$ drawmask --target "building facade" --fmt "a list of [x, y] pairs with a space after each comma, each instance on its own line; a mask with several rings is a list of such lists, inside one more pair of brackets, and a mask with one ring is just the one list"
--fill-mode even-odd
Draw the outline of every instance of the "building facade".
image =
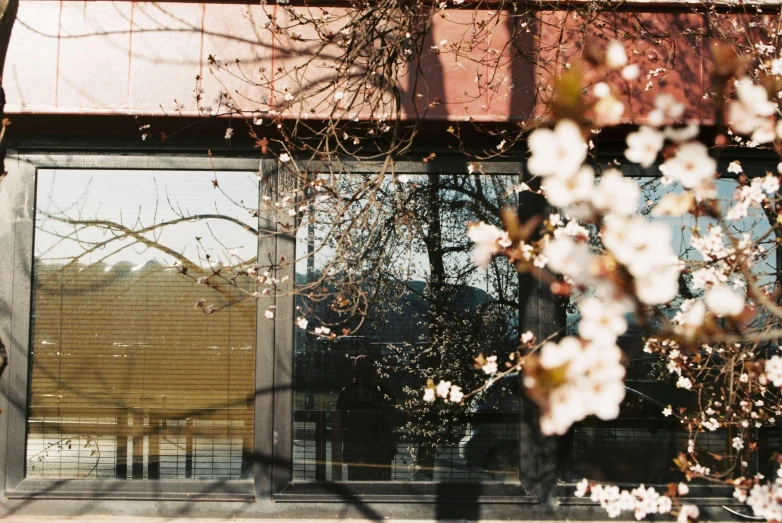
[[[414, 219], [438, 218], [443, 255], [431, 248], [433, 229], [416, 230], [403, 220], [395, 221], [381, 248], [369, 224], [344, 230], [371, 231], [353, 238], [354, 251], [345, 255], [343, 243], [317, 245], [337, 201], [319, 208], [291, 209], [288, 149], [275, 148], [292, 122], [328, 122], [335, 118], [375, 122], [383, 107], [363, 115], [333, 101], [336, 87], [297, 105], [299, 93], [329, 83], [315, 74], [345, 66], [305, 27], [295, 34], [297, 16], [342, 16], [351, 9], [338, 2], [291, 6], [227, 2], [173, 2], [21, 0], [3, 74], [8, 118], [6, 176], [0, 183], [0, 334], [7, 347], [9, 365], [1, 379], [0, 465], [4, 515], [78, 515], [316, 519], [599, 519], [604, 512], [572, 494], [580, 477], [624, 484], [675, 481], [672, 460], [687, 442], [685, 433], [659, 414], [672, 392], [651, 378], [655, 361], [643, 360], [639, 336], [626, 336], [623, 349], [635, 359], [627, 378], [627, 399], [616, 422], [585, 421], [563, 438], [542, 438], [536, 429], [536, 408], [521, 394], [517, 376], [461, 409], [430, 410], [413, 401], [428, 379], [426, 368], [448, 369], [468, 387], [474, 356], [515, 350], [520, 332], [531, 330], [541, 339], [565, 327], [567, 306], [534, 281], [511, 272], [469, 269], [469, 249], [457, 226], [490, 216], [500, 200], [539, 213], [544, 203], [512, 189], [527, 180], [521, 144], [507, 151], [496, 145], [554, 106], [552, 79], [584, 62], [589, 38], [621, 39], [643, 73], [638, 80], [614, 83], [630, 102], [624, 122], [640, 121], [662, 89], [686, 101], [685, 119], [712, 128], [709, 42], [734, 19], [768, 24], [778, 6], [764, 6], [752, 14], [691, 4], [632, 1], [602, 9], [553, 3], [529, 6], [529, 20], [512, 16], [516, 4], [447, 5], [433, 18], [421, 51], [399, 75], [399, 122], [420, 122], [418, 137], [395, 160], [395, 172], [410, 182], [406, 209]], [[360, 329], [339, 322], [353, 297], [320, 284], [331, 274], [371, 273], [352, 289], [376, 305]], [[350, 190], [383, 167], [351, 150], [340, 180]], [[693, 498], [717, 519], [731, 493], [696, 485]], [[383, 198], [365, 199], [355, 216], [398, 216]], [[605, 158], [622, 149], [622, 126], [615, 136], [594, 137]], [[762, 468], [780, 439], [769, 430], [756, 462]], [[478, 177], [472, 171], [460, 148], [485, 156]], [[436, 282], [435, 258], [460, 279]], [[749, 154], [748, 170], [763, 171], [771, 159]], [[429, 350], [436, 338], [455, 347], [449, 356]], [[333, 340], [320, 326], [340, 325], [344, 336]], [[708, 444], [721, 451], [728, 436], [717, 434]], [[303, 215], [324, 217], [302, 228]], [[586, 84], [600, 80], [586, 67]], [[269, 136], [271, 152], [258, 144]], [[628, 167], [627, 174], [651, 176]]]

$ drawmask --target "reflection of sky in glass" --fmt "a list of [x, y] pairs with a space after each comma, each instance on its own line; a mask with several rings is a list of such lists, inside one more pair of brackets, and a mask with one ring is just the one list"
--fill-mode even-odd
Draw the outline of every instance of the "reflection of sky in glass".
[[[701, 231], [701, 235], [707, 235], [710, 226], [718, 224], [715, 220], [704, 217], [695, 217], [689, 214], [678, 217], [652, 217], [652, 221], [667, 223], [671, 226], [673, 249], [678, 255], [690, 260], [701, 260], [699, 253], [691, 248], [692, 230], [695, 226]], [[761, 209], [753, 207], [750, 211], [750, 215], [742, 219], [729, 222], [731, 228], [730, 232], [738, 236], [742, 233], [748, 233], [754, 238], [758, 238], [769, 230], [769, 224]], [[683, 192], [682, 188], [676, 184], [664, 186], [656, 178], [637, 178], [642, 188], [640, 207], [644, 208], [651, 200], [654, 206], [666, 194]], [[723, 212], [730, 208], [737, 183], [736, 179], [718, 179], [716, 183], [717, 191], [717, 198], [720, 202]], [[767, 259], [758, 263], [755, 268], [755, 272], [759, 274], [766, 274], [774, 272], [776, 253], [772, 252]]]
[[[670, 226], [672, 234], [672, 246], [675, 253], [686, 260], [701, 261], [702, 257], [690, 244], [692, 237], [692, 229], [697, 226], [703, 235], [707, 234], [710, 225], [716, 225], [716, 221], [710, 218], [702, 217], [697, 218], [688, 213], [682, 216], [668, 216], [662, 217], [647, 215], [651, 221], [665, 223]], [[635, 178], [641, 187], [641, 195], [639, 199], [639, 209], [645, 212], [655, 207], [664, 196], [670, 193], [683, 193], [683, 188], [677, 184], [663, 185], [657, 177], [639, 177]], [[752, 207], [745, 218], [730, 222], [731, 232], [739, 236], [743, 232], [750, 233], [756, 239], [770, 229], [768, 222], [760, 209]], [[775, 277], [776, 252], [774, 249], [765, 260], [759, 260], [753, 268], [753, 272], [760, 277], [758, 279], [761, 284], [771, 283]], [[723, 212], [730, 208], [737, 183], [736, 179], [716, 179], [717, 198], [720, 202]], [[569, 310], [567, 322], [572, 322], [580, 318], [579, 314]], [[576, 333], [573, 326], [569, 332]]]
[[[393, 244], [395, 262], [385, 268], [402, 281], [424, 281], [430, 273], [429, 261], [423, 241], [424, 234], [420, 228], [398, 231], [400, 239]], [[445, 260], [450, 274], [461, 272], [473, 265], [472, 254], [472, 245], [467, 238], [467, 222], [480, 220], [474, 214], [454, 216], [449, 214], [443, 206], [440, 213], [443, 229], [443, 244], [448, 248], [464, 244], [464, 249], [448, 253]], [[297, 232], [297, 257], [296, 272], [303, 275], [307, 273], [307, 264], [308, 243], [312, 244], [315, 252], [312, 268], [316, 272], [322, 269], [335, 254], [335, 250], [329, 246], [324, 247], [322, 242], [325, 231], [329, 229], [329, 213], [316, 214], [317, 223], [313, 226], [302, 226]], [[492, 204], [500, 205], [504, 201], [516, 201], [516, 195], [509, 196], [504, 192], [517, 183], [517, 177], [512, 175], [481, 176], [484, 194]], [[475, 268], [463, 283], [486, 291], [489, 295], [493, 294], [489, 269]], [[404, 182], [395, 181], [398, 190], [411, 190], [415, 184], [424, 185], [428, 184], [428, 175], [402, 175]], [[442, 198], [467, 200], [471, 197], [444, 189], [439, 192]], [[385, 191], [391, 192], [395, 190], [390, 181], [386, 181]], [[507, 265], [506, 259], [499, 259], [493, 263]], [[444, 184], [452, 177], [443, 175]], [[461, 175], [465, 181], [473, 176]], [[395, 212], [389, 206], [386, 212]]]
[[[80, 221], [95, 220], [110, 221], [135, 231], [173, 220], [205, 214], [220, 215], [237, 219], [239, 224], [216, 218], [191, 220], [158, 228], [143, 234], [144, 240], [181, 254], [197, 265], [205, 266], [211, 263], [235, 263], [253, 258], [257, 251], [257, 239], [240, 224], [257, 227], [257, 219], [252, 217], [250, 210], [257, 207], [258, 189], [256, 174], [240, 172], [218, 172], [219, 190], [212, 186], [215, 174], [209, 171], [131, 171], [109, 170], [39, 170], [38, 177], [35, 256], [47, 262], [64, 263], [81, 254], [81, 264], [127, 262], [140, 266], [152, 260], [168, 265], [176, 261], [173, 256], [154, 246], [143, 245], [104, 226], [64, 223], [56, 218]], [[86, 253], [97, 244], [102, 242], [106, 244], [90, 253]]]

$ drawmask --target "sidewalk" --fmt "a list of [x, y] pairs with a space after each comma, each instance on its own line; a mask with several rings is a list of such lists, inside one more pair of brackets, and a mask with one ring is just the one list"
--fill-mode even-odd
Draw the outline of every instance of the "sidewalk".
[[[52, 523], [61, 521], [71, 523], [284, 523], [288, 522], [303, 523], [314, 523], [340, 521], [349, 521], [355, 523], [373, 522], [378, 520], [360, 519], [350, 519], [346, 520], [334, 519], [226, 519], [200, 518], [159, 518], [108, 516], [74, 517], [69, 518], [24, 516], [11, 516], [2, 519], [3, 523]], [[384, 519], [381, 523], [436, 523], [469, 523], [468, 520], [406, 520]], [[508, 523], [507, 521], [493, 520], [481, 520], [481, 523]], [[545, 523], [557, 523], [551, 521]], [[601, 523], [596, 521], [591, 523]]]

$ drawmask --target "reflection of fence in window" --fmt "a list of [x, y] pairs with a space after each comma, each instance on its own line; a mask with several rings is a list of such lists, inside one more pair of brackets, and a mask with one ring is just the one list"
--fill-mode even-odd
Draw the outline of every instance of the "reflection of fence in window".
[[[490, 414], [478, 423], [459, 426], [456, 430], [464, 434], [461, 443], [439, 449], [432, 465], [433, 470], [427, 481], [456, 482], [504, 482], [517, 483], [519, 479], [518, 460], [519, 432], [518, 415]], [[293, 480], [298, 481], [332, 481], [336, 475], [335, 468], [341, 469], [341, 478], [350, 481], [350, 467], [361, 463], [334, 462], [333, 428], [325, 411], [296, 411], [295, 416], [293, 450]], [[389, 481], [413, 481], [417, 479], [415, 464], [413, 457], [419, 450], [417, 442], [413, 441], [403, 429], [397, 429], [394, 433], [396, 452], [389, 464], [391, 471]]]
[[[618, 483], [662, 483], [681, 480], [681, 472], [677, 471], [674, 460], [680, 452], [686, 452], [690, 435], [676, 420], [666, 419], [619, 419], [605, 422], [595, 419], [588, 419], [574, 427], [568, 438], [567, 456], [561, 478], [565, 483], [574, 483], [586, 477], [591, 480]], [[730, 445], [726, 430], [698, 434], [697, 449], [700, 455], [706, 457], [707, 453], [728, 454]]]

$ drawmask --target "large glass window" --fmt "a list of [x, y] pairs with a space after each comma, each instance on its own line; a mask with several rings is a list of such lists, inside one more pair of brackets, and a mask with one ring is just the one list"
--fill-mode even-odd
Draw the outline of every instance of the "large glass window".
[[464, 404], [423, 402], [422, 393], [428, 379], [452, 381], [468, 393], [487, 377], [473, 366], [478, 355], [497, 356], [501, 368], [519, 344], [521, 299], [519, 278], [513, 267], [501, 259], [481, 269], [472, 262], [472, 245], [465, 233], [469, 222], [483, 221], [499, 225], [502, 206], [517, 207], [519, 175], [413, 174], [381, 177], [357, 173], [333, 178], [338, 191], [325, 190], [312, 195], [310, 208], [303, 210], [298, 236], [296, 278], [302, 287], [297, 304], [297, 316], [309, 320], [305, 328], [296, 328], [294, 357], [293, 476], [294, 481], [487, 482], [521, 484], [519, 462], [525, 462], [523, 473], [535, 477], [535, 460], [524, 454], [532, 453], [532, 427], [519, 422], [523, 400], [517, 373], [496, 382], [486, 393], [467, 399]]
[[247, 274], [257, 260], [257, 219], [250, 210], [257, 207], [258, 181], [254, 174], [231, 172], [215, 172], [66, 170], [40, 169], [37, 174], [30, 381], [27, 424], [26, 477], [46, 479], [236, 479], [249, 477], [252, 448], [256, 321], [253, 279]]
[[[169, 170], [151, 170], [149, 159], [118, 162], [135, 170], [72, 167], [95, 164], [113, 168], [116, 158], [85, 159], [34, 157], [43, 167], [23, 166], [25, 176], [35, 180], [35, 235], [18, 233], [15, 240], [33, 260], [15, 254], [18, 267], [31, 267], [31, 275], [14, 273], [14, 337], [8, 379], [26, 379], [26, 386], [8, 388], [8, 496], [27, 497], [52, 492], [63, 497], [91, 495], [134, 496], [157, 489], [169, 496], [189, 496], [193, 485], [219, 496], [278, 499], [360, 499], [403, 494], [418, 500], [460, 495], [536, 502], [585, 477], [614, 483], [665, 482], [680, 478], [671, 461], [689, 446], [690, 433], [661, 409], [688, 401], [687, 392], [677, 389], [661, 358], [644, 353], [642, 334], [632, 328], [618, 341], [628, 357], [625, 401], [617, 420], [586, 419], [557, 441], [545, 441], [536, 431], [537, 411], [525, 396], [518, 374], [511, 374], [464, 402], [422, 401], [427, 380], [450, 381], [469, 393], [486, 379], [475, 358], [496, 356], [501, 371], [519, 346], [520, 334], [531, 329], [541, 338], [566, 330], [564, 303], [502, 259], [477, 268], [466, 231], [469, 222], [500, 224], [500, 208], [515, 208], [521, 218], [542, 213], [545, 203], [531, 191], [516, 192], [521, 178], [514, 164], [484, 165], [501, 174], [467, 174], [467, 165], [437, 172], [429, 165], [404, 164], [404, 175], [344, 169], [325, 183], [307, 185], [306, 173], [289, 177], [288, 166], [272, 160], [261, 164], [262, 180], [254, 173], [258, 161], [226, 161], [218, 171], [172, 169], [209, 169], [202, 161], [163, 160]], [[689, 247], [691, 227], [709, 228], [709, 220], [687, 216], [667, 219], [683, 256], [698, 256]], [[750, 467], [761, 470], [778, 443], [775, 432], [760, 427], [757, 453], [745, 455]], [[731, 434], [721, 430], [697, 437], [698, 451], [725, 452]], [[643, 179], [643, 201], [648, 209], [669, 191], [655, 179]], [[774, 281], [777, 261], [772, 253], [754, 265], [760, 281]], [[766, 226], [761, 214], [737, 224], [747, 230]], [[719, 181], [719, 197], [729, 198], [735, 182]], [[265, 270], [274, 273], [276, 286], [257, 285]], [[199, 479], [205, 482], [136, 482], [119, 480]], [[31, 214], [34, 208], [21, 187], [15, 192]], [[4, 301], [11, 286], [0, 285]], [[566, 311], [574, 321], [579, 310]]]
[[[740, 468], [730, 459], [715, 459], [713, 455], [736, 456], [730, 442], [736, 434], [724, 428], [711, 432], [692, 433], [675, 415], [662, 413], [667, 408], [681, 406], [692, 409], [708, 399], [676, 386], [677, 375], [669, 368], [667, 356], [644, 352], [645, 337], [639, 328], [632, 326], [617, 342], [628, 357], [625, 394], [618, 419], [606, 421], [589, 418], [575, 425], [566, 437], [564, 459], [560, 477], [564, 483], [573, 484], [584, 478], [621, 484], [662, 483], [681, 480], [682, 474], [673, 462], [679, 455], [693, 448], [700, 464], [713, 470], [738, 476]], [[706, 237], [710, 229], [719, 225], [716, 220], [687, 213], [682, 216], [654, 216], [652, 210], [664, 196], [681, 190], [662, 183], [659, 178], [639, 177], [637, 181], [642, 189], [639, 207], [646, 218], [670, 225], [674, 250], [682, 260], [695, 261], [703, 260], [692, 244], [693, 230]], [[746, 451], [740, 458], [746, 461], [749, 470], [769, 472], [771, 451], [778, 448], [778, 431], [768, 427], [757, 428], [759, 444], [756, 452]], [[773, 284], [776, 278], [776, 250], [772, 247], [775, 240], [773, 236], [765, 238], [766, 253], [756, 260], [753, 270], [760, 284]], [[746, 232], [757, 239], [769, 229], [768, 219], [759, 211], [742, 219], [731, 221], [732, 233], [739, 235]], [[685, 272], [680, 281], [680, 293], [671, 308], [659, 307], [659, 312], [671, 319], [684, 300], [701, 296], [704, 290], [693, 284], [692, 272]], [[736, 179], [719, 179], [716, 183], [717, 198], [728, 208], [737, 185]], [[571, 334], [576, 334], [575, 324], [579, 316], [579, 310], [573, 304], [567, 309]], [[701, 353], [706, 367], [709, 363], [710, 353], [705, 349]], [[594, 249], [600, 249], [599, 242], [594, 241]]]

